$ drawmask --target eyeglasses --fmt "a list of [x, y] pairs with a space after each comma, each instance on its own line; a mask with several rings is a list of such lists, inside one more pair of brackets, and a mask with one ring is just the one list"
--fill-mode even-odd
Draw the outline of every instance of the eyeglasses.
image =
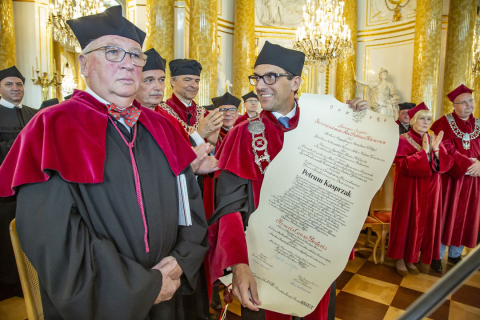
[[246, 103], [249, 103], [256, 104], [260, 102], [257, 100], [247, 100]]
[[121, 48], [116, 47], [112, 46], [103, 46], [85, 53], [85, 55], [95, 51], [101, 50], [105, 50], [105, 57], [108, 61], [115, 62], [121, 62], [124, 58], [127, 53], [129, 54], [133, 64], [139, 67], [143, 67], [146, 63], [147, 55], [141, 52], [128, 52]]
[[237, 108], [231, 107], [233, 108], [219, 108], [219, 111], [225, 114], [229, 112], [233, 114], [237, 112]]
[[467, 100], [466, 100], [456, 103], [453, 104], [464, 104], [471, 103], [475, 100], [472, 98]]
[[271, 85], [276, 83], [278, 77], [289, 76], [292, 74], [289, 74], [269, 73], [266, 74], [262, 76], [256, 75], [252, 75], [248, 77], [250, 82], [250, 84], [255, 86], [259, 83], [260, 79], [263, 79], [264, 83], [268, 85]]

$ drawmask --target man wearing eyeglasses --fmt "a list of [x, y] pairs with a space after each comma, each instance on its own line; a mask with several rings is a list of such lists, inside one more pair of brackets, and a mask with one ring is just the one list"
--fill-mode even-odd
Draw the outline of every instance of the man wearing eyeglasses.
[[244, 104], [245, 110], [245, 114], [239, 117], [238, 118], [235, 124], [236, 125], [250, 118], [254, 117], [258, 115], [259, 103], [258, 96], [252, 91], [250, 91], [250, 92], [243, 96], [242, 97]]
[[472, 248], [476, 246], [478, 242], [480, 219], [480, 165], [480, 120], [473, 116], [474, 102], [472, 95], [472, 90], [462, 84], [446, 96], [453, 104], [453, 112], [445, 115], [439, 119], [430, 128], [437, 134], [444, 130], [443, 142], [449, 154], [454, 158], [454, 164], [448, 174], [444, 174], [443, 183], [444, 228], [443, 230], [440, 260], [443, 256], [447, 246], [449, 246], [448, 261], [455, 264], [462, 260], [461, 256], [464, 246]]
[[217, 97], [211, 99], [213, 104], [214, 108], [219, 110], [223, 115], [223, 125], [219, 133], [218, 140], [216, 146], [217, 151], [222, 142], [225, 138], [230, 129], [232, 129], [238, 118], [238, 107], [241, 101], [237, 98], [228, 92], [226, 92], [223, 96]]
[[[259, 197], [265, 171], [283, 146], [284, 133], [296, 129], [300, 115], [300, 108], [293, 96], [301, 83], [301, 75], [305, 58], [303, 53], [272, 44], [267, 41], [258, 56], [254, 68], [254, 74], [249, 77], [251, 84], [254, 85], [263, 110], [259, 116], [245, 121], [231, 129], [216, 154], [221, 170], [216, 190], [216, 209], [209, 221], [209, 250], [210, 274], [213, 282], [222, 276], [225, 269], [231, 268], [233, 275], [233, 292], [242, 305], [242, 319], [291, 319], [291, 317], [260, 309], [262, 298], [258, 296], [256, 281], [248, 265], [248, 250], [244, 234], [250, 216], [259, 204]], [[327, 319], [330, 292], [327, 292], [313, 313], [304, 319]], [[355, 111], [365, 109], [368, 103], [357, 98], [348, 102]]]
[[[196, 285], [197, 275], [208, 247], [206, 240], [206, 225], [200, 191], [190, 166], [195, 156], [188, 143], [167, 118], [138, 104], [134, 99], [146, 60], [141, 48], [146, 34], [122, 16], [122, 8], [116, 5], [98, 14], [67, 21], [82, 47], [82, 53], [79, 57], [81, 70], [87, 85], [86, 91], [75, 90], [71, 99], [40, 111], [21, 132], [0, 169], [0, 196], [9, 196], [16, 192], [18, 205], [16, 215], [17, 230], [22, 248], [36, 270], [38, 275], [45, 319], [185, 319], [178, 294], [191, 294]], [[9, 174], [11, 167], [17, 168], [15, 174]]]
[[[0, 71], [0, 165], [4, 160], [18, 135], [26, 125], [37, 112], [37, 110], [23, 105], [25, 79], [15, 65]], [[0, 285], [2, 289], [9, 297], [14, 295], [21, 296], [21, 287], [14, 255], [10, 240], [9, 231], [9, 224], [15, 218], [16, 202], [14, 197], [4, 199], [0, 199]]]

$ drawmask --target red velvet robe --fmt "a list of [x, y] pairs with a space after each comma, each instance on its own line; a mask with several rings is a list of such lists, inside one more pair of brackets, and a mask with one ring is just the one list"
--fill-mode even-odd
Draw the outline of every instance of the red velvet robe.
[[[233, 265], [240, 263], [248, 264], [248, 252], [245, 238], [243, 218], [240, 212], [233, 212], [220, 217], [214, 224], [209, 227], [208, 235], [210, 248], [208, 256], [210, 264], [210, 273], [211, 281], [215, 281], [223, 274], [223, 270]], [[260, 192], [264, 177], [260, 172], [254, 161], [254, 156], [251, 148], [252, 136], [248, 129], [248, 123], [244, 122], [230, 130], [228, 135], [221, 145], [216, 156], [219, 160], [218, 166], [223, 170], [234, 174], [241, 178], [251, 180], [252, 184], [255, 208], [258, 207]], [[265, 111], [261, 113], [265, 127], [265, 137], [268, 142], [267, 149], [272, 161], [283, 147], [284, 133], [297, 127], [299, 119], [300, 109], [298, 108], [295, 116], [289, 120], [290, 128], [287, 129], [280, 125], [271, 112]], [[327, 319], [330, 289], [326, 293], [313, 313], [304, 318], [308, 320], [314, 320]], [[291, 316], [265, 310], [266, 320], [284, 320], [291, 319]]]
[[[16, 187], [25, 184], [48, 181], [49, 176], [46, 172], [50, 170], [58, 171], [66, 181], [80, 183], [101, 183], [103, 179], [103, 169], [105, 158], [105, 139], [108, 116], [107, 108], [88, 93], [83, 91], [75, 90], [71, 98], [54, 107], [41, 110], [36, 115], [22, 131], [15, 142], [0, 169], [1, 182], [0, 187], [0, 197], [5, 197], [13, 195]], [[134, 104], [142, 111], [138, 121], [143, 124], [152, 135], [165, 154], [173, 172], [177, 175], [195, 159], [195, 155], [189, 146], [183, 139], [179, 140], [177, 131], [172, 124], [160, 115], [139, 105], [135, 100]]]
[[[191, 127], [195, 127], [195, 129], [198, 124], [197, 119], [197, 108], [199, 113], [203, 112], [205, 117], [209, 112], [205, 108], [197, 106], [195, 102], [192, 99], [192, 105], [188, 108], [176, 97], [174, 93], [172, 93], [172, 97], [165, 102], [171, 108], [181, 121]], [[190, 121], [188, 121], [188, 115], [190, 115]], [[187, 132], [190, 134], [193, 132]]]
[[160, 114], [169, 120], [169, 121], [179, 132], [185, 140], [189, 143], [190, 143], [189, 137], [188, 134], [180, 123], [176, 118], [168, 113], [163, 109], [160, 106], [166, 103], [162, 102], [161, 102], [159, 106], [155, 107], [154, 111]]
[[[390, 225], [390, 240], [387, 253], [388, 257], [394, 259], [404, 259], [409, 263], [416, 263], [421, 250], [421, 263], [431, 264], [432, 259], [440, 260], [441, 225], [442, 211], [441, 192], [442, 188], [441, 179], [441, 173], [447, 172], [453, 164], [453, 159], [448, 155], [444, 146], [440, 144], [439, 161], [438, 168], [435, 163], [433, 150], [430, 154], [431, 162], [428, 161], [427, 154], [422, 148], [422, 137], [412, 129], [408, 133], [400, 136], [396, 157], [394, 161], [396, 165], [395, 172], [394, 197], [392, 209], [392, 219]], [[409, 141], [406, 135], [418, 144], [417, 148]]]
[[244, 114], [240, 116], [239, 116], [234, 125], [235, 126], [239, 124], [244, 121], [249, 119], [249, 117], [248, 113], [246, 113]]
[[[470, 176], [465, 174], [472, 162], [469, 158], [480, 159], [480, 137], [470, 141], [471, 146], [469, 150], [464, 149], [462, 143], [462, 139], [458, 138], [453, 132], [445, 116], [443, 116], [434, 123], [431, 128], [437, 135], [439, 131], [444, 131], [443, 143], [448, 153], [454, 158], [454, 164], [448, 172], [449, 175], [443, 175], [443, 190], [444, 204], [443, 217], [444, 223], [443, 230], [442, 243], [446, 245], [451, 245], [458, 246], [463, 245], [471, 248], [476, 247], [480, 222], [480, 178]], [[460, 131], [467, 133], [472, 133], [475, 128], [475, 118], [471, 115], [467, 121], [462, 120], [453, 112], [452, 114]]]

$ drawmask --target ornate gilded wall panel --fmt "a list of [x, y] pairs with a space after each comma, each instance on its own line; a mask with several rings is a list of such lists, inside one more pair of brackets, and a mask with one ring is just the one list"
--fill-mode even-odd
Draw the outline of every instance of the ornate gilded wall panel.
[[357, 36], [357, 0], [345, 0], [344, 10], [345, 22], [351, 30], [351, 34], [354, 51], [354, 54], [350, 57], [337, 61], [336, 76], [336, 92], [335, 96], [337, 100], [344, 102], [355, 97], [355, 87], [354, 74], [356, 66]]
[[189, 59], [194, 59], [200, 62], [202, 66], [202, 70], [200, 84], [200, 90], [196, 99], [197, 104], [203, 106], [211, 104], [210, 99], [216, 96], [217, 76], [217, 0], [190, 0], [190, 31], [189, 54]]
[[438, 91], [438, 80], [441, 52], [442, 18], [442, 13], [443, 5], [441, 1], [435, 0], [417, 0], [417, 15], [423, 19], [416, 19], [415, 28], [413, 69], [411, 102], [418, 104], [423, 101], [430, 109], [434, 115], [436, 115]]
[[146, 50], [153, 48], [165, 59], [167, 60], [166, 88], [165, 97], [168, 98], [171, 96], [171, 87], [169, 84], [170, 72], [168, 66], [168, 62], [174, 59], [174, 0], [146, 0], [146, 31], [147, 35], [146, 44]]
[[7, 68], [16, 64], [15, 34], [14, 30], [14, 26], [13, 7], [12, 0], [0, 0], [0, 70]]
[[[473, 34], [475, 26], [477, 6], [478, 4], [476, 0], [450, 0], [450, 4], [448, 22], [447, 40], [444, 83], [444, 94], [446, 95], [456, 87], [461, 84], [471, 87], [472, 83], [471, 64], [472, 60]], [[453, 112], [453, 105], [446, 97], [444, 100], [443, 113]]]
[[[241, 1], [235, 1], [235, 20], [234, 41], [233, 90], [232, 94], [238, 98], [254, 89], [252, 88], [247, 77], [252, 74], [255, 61], [255, 0], [243, 0]], [[242, 110], [240, 110], [243, 114], [243, 103], [242, 106]]]

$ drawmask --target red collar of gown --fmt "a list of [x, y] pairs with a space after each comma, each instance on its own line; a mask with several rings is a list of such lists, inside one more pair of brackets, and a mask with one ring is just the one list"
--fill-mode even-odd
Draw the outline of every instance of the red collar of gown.
[[[252, 144], [252, 135], [248, 130], [248, 126], [249, 122], [245, 122], [233, 127], [223, 141], [216, 153], [216, 157], [219, 161], [217, 166], [221, 169], [233, 173], [240, 177], [245, 179], [262, 181], [264, 176], [260, 171], [255, 161], [255, 157], [253, 153]], [[300, 109], [297, 102], [297, 110], [295, 116], [289, 120], [290, 128], [285, 128], [280, 124], [272, 113], [268, 111], [262, 111], [260, 115], [265, 126], [265, 137], [268, 143], [267, 149], [272, 161], [283, 147], [284, 133], [297, 128], [300, 114]]]
[[[15, 192], [14, 188], [24, 184], [48, 181], [49, 177], [45, 170], [56, 170], [67, 181], [79, 183], [101, 183], [103, 179], [103, 171], [106, 152], [105, 146], [108, 117], [108, 112], [106, 106], [84, 91], [75, 90], [71, 98], [53, 107], [40, 110], [22, 131], [16, 140], [0, 168], [0, 197], [12, 196]], [[175, 128], [168, 119], [134, 101], [134, 105], [142, 111], [138, 121], [148, 130], [164, 153], [173, 173], [177, 175], [191, 163], [196, 157], [187, 142], [178, 135]]]
[[[195, 116], [196, 114], [196, 110], [197, 106], [194, 100], [192, 100], [192, 104], [188, 109], [185, 105], [180, 99], [178, 99], [174, 93], [172, 93], [172, 97], [167, 100], [166, 103], [169, 106], [175, 111], [180, 118], [180, 119], [186, 123], [187, 123], [188, 118], [188, 114], [191, 113], [192, 117], [190, 122], [192, 122], [192, 119], [196, 120]], [[188, 122], [189, 127], [195, 124], [195, 121], [193, 124], [189, 123]]]

